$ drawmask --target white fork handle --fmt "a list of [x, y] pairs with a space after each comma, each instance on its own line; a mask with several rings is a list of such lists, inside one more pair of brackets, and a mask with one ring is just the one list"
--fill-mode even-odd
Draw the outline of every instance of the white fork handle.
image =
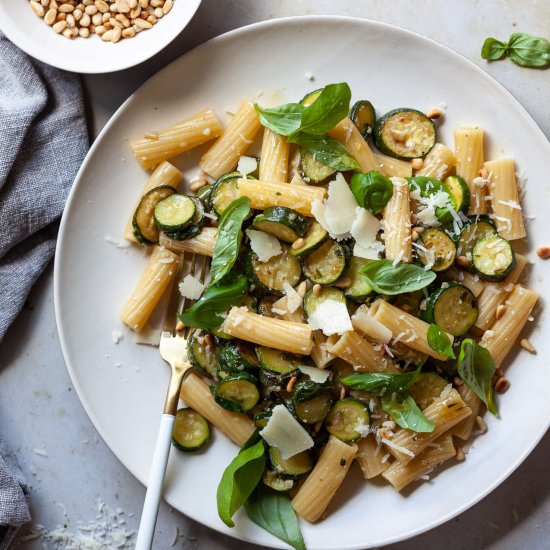
[[152, 544], [165, 474], [171, 445], [171, 439], [175, 418], [173, 415], [163, 414], [154, 452], [144, 504], [135, 548], [137, 550], [151, 550]]

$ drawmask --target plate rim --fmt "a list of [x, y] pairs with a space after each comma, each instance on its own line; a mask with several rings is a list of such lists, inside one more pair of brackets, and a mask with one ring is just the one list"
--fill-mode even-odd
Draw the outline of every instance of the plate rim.
[[[59, 268], [64, 234], [67, 215], [76, 194], [79, 182], [97, 148], [104, 137], [125, 112], [138, 95], [158, 77], [160, 77], [182, 58], [195, 52], [232, 39], [236, 36], [264, 28], [280, 26], [298, 20], [303, 20], [308, 24], [313, 24], [317, 21], [336, 20], [353, 24], [371, 25], [396, 31], [430, 42], [475, 70], [480, 76], [499, 88], [516, 106], [532, 129], [550, 146], [549, 140], [533, 117], [515, 96], [497, 80], [475, 63], [450, 47], [432, 38], [397, 25], [360, 17], [341, 15], [302, 15], [276, 18], [257, 22], [228, 31], [196, 46], [183, 54], [162, 68], [150, 77], [122, 103], [101, 130], [90, 148], [76, 176], [68, 197], [60, 225], [54, 264], [54, 307], [59, 339], [66, 367], [80, 401], [95, 429], [122, 465], [141, 483], [147, 488], [147, 482], [120, 458], [111, 445], [109, 436], [100, 429], [94, 413], [83, 396], [82, 390], [73, 367], [67, 359], [69, 354], [66, 344], [66, 338], [60, 319], [60, 281]], [[430, 525], [411, 529], [404, 533], [389, 537], [381, 544], [388, 545], [407, 540], [430, 531], [453, 519], [474, 506], [497, 488], [513, 474], [532, 452], [550, 428], [550, 417], [545, 425], [515, 461], [509, 464], [492, 483], [486, 486], [478, 495], [451, 512], [433, 521]], [[189, 518], [224, 535], [254, 544], [239, 531], [234, 530], [224, 531], [216, 524], [207, 520]], [[278, 539], [274, 539], [269, 545], [274, 548], [287, 548]], [[164, 500], [185, 516], [190, 517], [179, 509], [175, 502], [163, 496]], [[345, 546], [346, 550], [362, 550], [364, 545]]]

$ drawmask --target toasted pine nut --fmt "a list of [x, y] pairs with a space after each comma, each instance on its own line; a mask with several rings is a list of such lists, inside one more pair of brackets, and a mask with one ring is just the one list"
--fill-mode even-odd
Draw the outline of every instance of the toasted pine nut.
[[49, 9], [46, 13], [44, 17], [44, 20], [47, 25], [51, 26], [54, 24], [56, 16], [57, 16], [57, 10], [55, 9]]
[[426, 114], [427, 117], [431, 119], [438, 119], [442, 117], [443, 116], [443, 112], [441, 109], [437, 108], [431, 108]]
[[66, 21], [62, 20], [64, 21], [59, 21], [52, 26], [53, 30], [58, 34], [63, 32], [67, 25]]
[[320, 284], [315, 284], [312, 289], [315, 296], [319, 296], [321, 293], [322, 288]]
[[340, 400], [344, 399], [346, 395], [346, 387], [344, 386], [342, 386], [340, 390], [340, 397], [339, 395]]
[[520, 346], [527, 351], [532, 354], [536, 354], [537, 352], [536, 348], [535, 348], [528, 338], [523, 338], [520, 342]]
[[299, 249], [301, 247], [305, 244], [305, 240], [302, 238], [298, 238], [292, 243], [291, 248], [295, 250]]
[[415, 170], [419, 170], [422, 167], [424, 162], [422, 158], [416, 158], [411, 161], [412, 168]]
[[544, 247], [539, 247], [537, 250], [537, 255], [542, 259], [549, 259], [550, 257], [550, 246], [542, 246]]
[[292, 392], [295, 386], [297, 381], [297, 377], [296, 376], [292, 376], [294, 377], [291, 377], [287, 384], [286, 389], [287, 392]]
[[456, 451], [456, 455], [455, 457], [457, 461], [462, 461], [465, 459], [465, 455], [463, 450], [462, 447], [457, 447]]
[[135, 28], [137, 26], [140, 30], [149, 29], [153, 26], [150, 22], [140, 18], [139, 18], [134, 21]]
[[497, 307], [495, 316], [497, 320], [501, 318], [505, 313], [507, 309], [507, 306], [503, 304], [499, 304]]
[[302, 281], [298, 286], [296, 289], [296, 291], [300, 296], [302, 299], [305, 295], [307, 290], [307, 283], [306, 281]]
[[86, 26], [82, 27], [80, 27], [78, 31], [80, 37], [86, 38], [89, 36], [90, 32], [89, 28]]
[[173, 6], [173, 0], [166, 0], [163, 6], [162, 5], [162, 10], [165, 16], [172, 8]]
[[191, 182], [189, 187], [191, 191], [196, 193], [197, 191], [209, 183], [204, 179], [199, 179]]
[[509, 380], [505, 377], [504, 376], [500, 378], [499, 378], [494, 385], [494, 389], [496, 393], [502, 394], [506, 392], [509, 388], [510, 384]]
[[470, 266], [470, 262], [466, 256], [459, 256], [456, 258], [456, 262], [459, 266], [464, 267], [468, 267]]
[[62, 13], [70, 13], [74, 11], [74, 6], [70, 4], [66, 3], [64, 3], [59, 7], [59, 11]]
[[479, 429], [482, 433], [486, 433], [488, 429], [487, 425], [481, 416], [477, 416], [476, 419], [476, 423]]
[[35, 0], [31, 0], [30, 4], [32, 8], [36, 15], [42, 18], [43, 18], [45, 14], [45, 10], [43, 6], [38, 2]]
[[130, 38], [134, 36], [135, 36], [136, 32], [133, 27], [129, 27], [131, 28], [127, 28], [122, 31], [122, 37], [125, 38]]

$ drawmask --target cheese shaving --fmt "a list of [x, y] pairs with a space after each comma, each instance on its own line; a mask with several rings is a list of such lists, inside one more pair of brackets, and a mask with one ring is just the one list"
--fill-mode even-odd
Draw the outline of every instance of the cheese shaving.
[[205, 287], [199, 280], [192, 275], [188, 274], [179, 285], [179, 289], [180, 293], [183, 297], [191, 300], [195, 300], [199, 299], [203, 292]]
[[271, 235], [261, 231], [251, 229], [247, 229], [246, 234], [250, 240], [250, 244], [253, 252], [257, 255], [260, 262], [266, 262], [271, 258], [278, 255], [282, 252], [281, 246], [277, 238]]
[[354, 329], [345, 303], [333, 300], [326, 300], [318, 305], [314, 312], [309, 316], [308, 321], [309, 325], [314, 329], [321, 329], [326, 336], [330, 336], [334, 334], [341, 334]]

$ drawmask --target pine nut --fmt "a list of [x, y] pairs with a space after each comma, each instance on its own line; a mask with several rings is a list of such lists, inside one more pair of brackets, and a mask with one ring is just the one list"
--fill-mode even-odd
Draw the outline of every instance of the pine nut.
[[456, 450], [456, 455], [455, 457], [457, 461], [462, 461], [465, 459], [465, 455], [463, 449], [460, 447], [459, 446]]
[[114, 43], [118, 42], [121, 39], [122, 29], [118, 27], [115, 27], [112, 32], [113, 32], [113, 34], [111, 38], [111, 41]]
[[125, 28], [128, 28], [129, 27], [131, 23], [129, 19], [124, 14], [120, 13], [115, 16], [115, 19], [121, 23]]
[[74, 16], [75, 21], [80, 21], [82, 17], [83, 13], [82, 10], [78, 9], [75, 9], [73, 13], [73, 18]]
[[84, 13], [81, 18], [79, 22], [80, 26], [83, 27], [89, 27], [91, 22], [90, 16], [88, 14]]
[[95, 15], [98, 11], [97, 7], [94, 5], [87, 5], [85, 9], [85, 13], [89, 15]]
[[59, 7], [59, 11], [62, 13], [70, 13], [74, 11], [74, 6], [70, 4], [64, 3]]
[[95, 3], [95, 5], [98, 11], [102, 13], [105, 13], [109, 11], [109, 5], [103, 0], [96, 0]]
[[501, 304], [497, 306], [496, 313], [495, 315], [497, 320], [499, 320], [505, 313], [507, 309], [506, 305], [502, 304]]
[[206, 179], [200, 179], [195, 181], [191, 182], [190, 187], [189, 187], [191, 191], [196, 193], [197, 191], [203, 187], [208, 183]]
[[150, 29], [152, 26], [152, 24], [148, 21], [141, 19], [136, 19], [133, 24], [141, 30], [146, 29]]
[[100, 25], [95, 28], [95, 33], [99, 35], [100, 36], [101, 36], [108, 30], [102, 25]]
[[520, 342], [520, 346], [527, 351], [532, 354], [536, 354], [537, 352], [536, 348], [535, 348], [528, 338], [523, 338]]
[[494, 389], [496, 393], [502, 394], [506, 392], [509, 388], [510, 384], [509, 380], [505, 377], [502, 377], [498, 379], [494, 385]]
[[456, 262], [459, 266], [464, 267], [468, 267], [470, 266], [470, 262], [466, 256], [459, 256], [456, 258]]
[[297, 381], [297, 377], [296, 376], [292, 376], [294, 377], [291, 377], [288, 383], [287, 382], [286, 390], [288, 393], [292, 392], [295, 386]]
[[414, 170], [418, 170], [422, 167], [424, 162], [422, 158], [416, 158], [411, 161], [411, 165]]
[[163, 9], [159, 7], [157, 8], [155, 8], [154, 13], [155, 17], [160, 18], [162, 18], [164, 14]]
[[66, 14], [64, 13], [58, 13], [55, 20], [57, 21], [55, 22], [65, 21], [66, 19]]
[[320, 284], [315, 284], [313, 287], [313, 293], [315, 296], [319, 296], [321, 293], [322, 288]]
[[166, 0], [162, 8], [163, 12], [166, 16], [167, 13], [169, 13], [173, 6], [173, 0]]
[[136, 32], [133, 27], [129, 27], [131, 28], [125, 28], [122, 32], [122, 37], [125, 38], [130, 38], [134, 36], [135, 36]]
[[537, 255], [542, 259], [549, 259], [550, 257], [550, 246], [542, 246], [544, 247], [539, 247], [537, 250]]
[[65, 21], [59, 21], [53, 25], [53, 29], [57, 34], [62, 33], [66, 26], [67, 25]]
[[153, 15], [149, 15], [151, 16], [147, 17], [147, 21], [152, 25], [156, 23], [157, 22], [157, 18]]
[[129, 13], [131, 8], [128, 4], [127, 0], [117, 0], [117, 7], [119, 12], [122, 13]]
[[62, 33], [65, 37], [70, 39], [74, 38], [74, 36], [72, 31], [73, 30], [67, 27]]
[[113, 32], [112, 29], [108, 29], [106, 28], [108, 27], [104, 26], [106, 30], [101, 36], [102, 40], [108, 42], [106, 41], [111, 41], [112, 33]]
[[43, 18], [45, 14], [45, 10], [43, 6], [38, 2], [35, 0], [31, 0], [30, 4], [32, 8], [36, 15], [42, 18]]
[[488, 429], [487, 425], [481, 416], [477, 416], [476, 419], [476, 423], [479, 429], [482, 433], [486, 433]]
[[49, 6], [50, 2], [50, 0], [41, 0], [41, 5], [45, 8]]
[[92, 23], [96, 26], [102, 25], [103, 21], [102, 15], [98, 13], [97, 13], [92, 16]]
[[291, 246], [292, 249], [296, 250], [300, 248], [305, 244], [305, 240], [303, 238], [299, 238], [295, 240]]
[[46, 24], [50, 26], [54, 24], [57, 14], [57, 10], [55, 9], [49, 9], [46, 13], [44, 17], [44, 20]]
[[135, 9], [138, 5], [138, 0], [128, 0], [128, 5], [130, 9]]
[[441, 109], [437, 108], [431, 108], [426, 114], [427, 117], [431, 119], [437, 120], [443, 116], [443, 112]]
[[68, 26], [70, 27], [74, 27], [76, 24], [76, 22], [74, 17], [72, 14], [68, 14], [66, 17], [66, 21]]
[[89, 36], [90, 32], [89, 28], [86, 26], [82, 27], [78, 30], [80, 38], [81, 37], [86, 38]]
[[139, 4], [142, 9], [145, 8], [147, 8], [149, 5], [149, 0], [139, 0]]

